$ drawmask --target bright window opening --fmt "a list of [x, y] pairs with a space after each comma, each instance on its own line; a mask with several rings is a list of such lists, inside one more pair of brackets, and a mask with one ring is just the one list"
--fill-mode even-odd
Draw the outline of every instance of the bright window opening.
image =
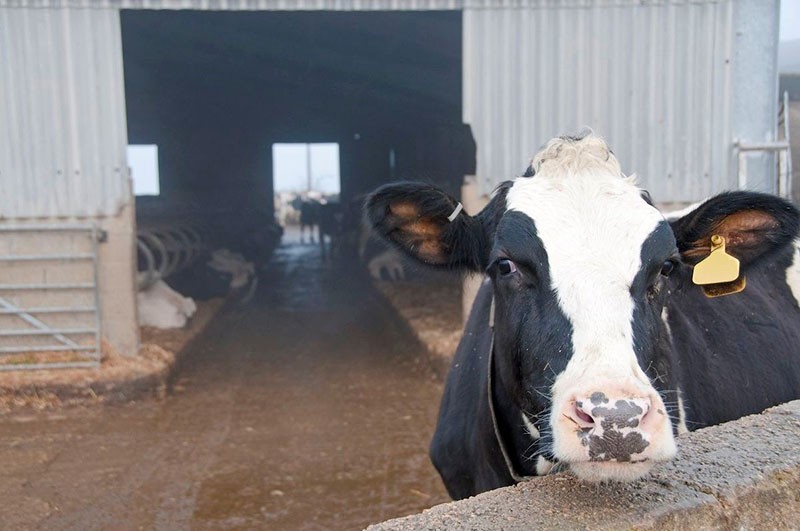
[[137, 196], [146, 195], [160, 195], [160, 184], [158, 166], [158, 145], [128, 145], [127, 150], [128, 164], [130, 168], [133, 181], [134, 194]]
[[272, 145], [274, 189], [276, 193], [288, 192], [299, 193], [313, 191], [326, 195], [335, 195], [340, 193], [340, 180], [339, 147], [337, 143], [277, 143]]

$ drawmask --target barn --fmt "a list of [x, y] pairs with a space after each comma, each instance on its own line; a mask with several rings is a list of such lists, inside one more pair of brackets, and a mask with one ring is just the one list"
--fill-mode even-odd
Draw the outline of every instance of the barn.
[[[787, 194], [785, 142], [779, 139], [776, 68], [779, 0], [0, 0], [0, 355], [33, 350], [84, 350], [86, 357], [62, 361], [67, 366], [95, 365], [102, 340], [124, 355], [137, 353], [137, 209], [127, 154], [128, 145], [157, 145], [161, 189], [155, 207], [164, 220], [193, 221], [222, 229], [223, 237], [234, 237], [246, 212], [255, 220], [273, 218], [272, 145], [279, 143], [336, 143], [339, 147], [342, 200], [355, 198], [382, 183], [401, 177], [424, 178], [463, 196], [468, 209], [483, 200], [500, 181], [520, 174], [542, 141], [587, 125], [604, 136], [659, 203], [686, 204], [725, 189], [745, 188]], [[30, 326], [20, 334], [20, 317]]]

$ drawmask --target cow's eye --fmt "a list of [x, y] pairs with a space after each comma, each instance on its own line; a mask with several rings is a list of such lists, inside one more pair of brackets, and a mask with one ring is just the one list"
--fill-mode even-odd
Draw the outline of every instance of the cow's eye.
[[667, 277], [673, 272], [675, 265], [675, 264], [672, 260], [668, 260], [663, 263], [660, 273], [662, 276]]
[[498, 272], [502, 275], [508, 275], [513, 273], [517, 271], [516, 265], [511, 260], [505, 259], [499, 259], [497, 263]]

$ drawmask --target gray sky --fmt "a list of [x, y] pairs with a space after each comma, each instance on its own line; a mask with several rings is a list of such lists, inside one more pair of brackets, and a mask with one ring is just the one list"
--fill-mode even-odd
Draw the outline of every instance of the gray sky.
[[[328, 194], [340, 193], [340, 176], [338, 143], [320, 143], [318, 144], [273, 144], [273, 168], [276, 192], [289, 191], [299, 192], [307, 190], [307, 146], [310, 146], [311, 156], [312, 189]], [[158, 150], [156, 145], [129, 145], [127, 151], [128, 161], [133, 177], [135, 195], [159, 195]]]
[[800, 0], [781, 0], [780, 29], [780, 41], [800, 39]]
[[273, 144], [273, 166], [274, 186], [275, 192], [298, 192], [307, 190], [307, 146], [310, 146], [312, 183], [312, 189], [328, 194], [340, 192], [339, 151], [337, 143], [317, 143], [315, 144]]
[[160, 188], [158, 172], [158, 150], [156, 145], [129, 145], [127, 148], [128, 163], [132, 173], [135, 195], [158, 195]]

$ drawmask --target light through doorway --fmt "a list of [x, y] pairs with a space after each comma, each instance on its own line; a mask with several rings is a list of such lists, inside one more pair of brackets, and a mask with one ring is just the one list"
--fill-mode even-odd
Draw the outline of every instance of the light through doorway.
[[158, 154], [158, 146], [153, 144], [148, 144], [144, 145], [127, 145], [127, 158], [133, 183], [133, 189], [136, 196], [150, 195], [157, 196], [160, 194], [160, 184]]
[[273, 179], [276, 218], [285, 229], [285, 240], [313, 243], [320, 238], [320, 216], [325, 204], [339, 204], [341, 187], [340, 172], [339, 147], [338, 143], [276, 143], [272, 145]]

